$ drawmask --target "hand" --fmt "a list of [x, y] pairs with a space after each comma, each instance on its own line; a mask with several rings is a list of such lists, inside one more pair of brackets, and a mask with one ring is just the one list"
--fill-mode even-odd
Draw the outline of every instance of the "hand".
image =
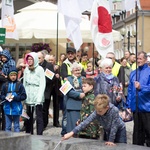
[[140, 83], [137, 81], [135, 81], [134, 84], [136, 89], [140, 89]]
[[117, 96], [116, 99], [117, 102], [120, 102], [121, 98], [120, 96]]
[[80, 118], [76, 123], [77, 126], [81, 123]]
[[72, 132], [70, 132], [66, 134], [62, 137], [62, 140], [66, 140], [70, 138], [74, 135], [74, 132], [70, 131]]
[[115, 146], [116, 144], [112, 142], [105, 142], [105, 145], [111, 146]]
[[25, 64], [23, 63], [18, 64], [21, 66], [19, 67], [25, 67]]
[[55, 65], [54, 68], [55, 72], [58, 68], [59, 70], [59, 66], [57, 65]]
[[85, 94], [84, 93], [80, 93], [80, 97], [81, 99], [85, 97]]
[[55, 74], [56, 78], [59, 78], [60, 77], [59, 74]]
[[128, 85], [128, 82], [125, 82], [125, 87], [129, 86]]

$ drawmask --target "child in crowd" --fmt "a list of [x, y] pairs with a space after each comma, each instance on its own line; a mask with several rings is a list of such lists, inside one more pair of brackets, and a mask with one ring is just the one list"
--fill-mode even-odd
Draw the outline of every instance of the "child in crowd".
[[120, 118], [118, 108], [113, 105], [114, 104], [109, 103], [109, 98], [107, 95], [103, 94], [98, 94], [100, 95], [97, 95], [94, 102], [95, 110], [89, 117], [77, 126], [70, 132], [64, 135], [63, 140], [69, 139], [71, 137], [75, 134], [76, 134], [83, 129], [91, 122], [96, 119], [97, 119], [102, 126], [103, 126], [104, 132], [104, 140], [106, 141], [105, 144], [110, 146], [117, 145], [114, 143], [126, 143], [126, 129], [125, 124]]
[[[84, 80], [83, 78], [82, 85], [82, 89], [85, 94], [85, 98], [84, 96], [82, 103], [82, 107], [80, 111], [80, 117], [81, 117], [79, 122], [83, 122], [94, 110], [94, 101], [95, 97], [93, 89], [95, 84], [95, 83], [94, 79], [90, 78], [85, 78]], [[85, 129], [80, 132], [79, 133], [79, 137], [83, 138], [87, 138], [98, 139], [99, 137], [99, 133], [100, 135], [99, 130], [100, 132], [98, 122], [96, 119], [95, 121], [91, 122]]]
[[94, 67], [92, 63], [93, 62], [88, 62], [87, 64], [86, 77], [87, 78], [93, 78], [97, 76], [98, 74], [98, 70], [95, 70], [94, 68], [94, 72], [93, 74], [93, 69]]
[[5, 117], [5, 131], [11, 131], [12, 125], [13, 122], [14, 124], [14, 132], [20, 132], [20, 126], [19, 122], [20, 120], [20, 116], [22, 113], [22, 105], [21, 101], [25, 100], [26, 98], [26, 93], [23, 84], [21, 82], [17, 81], [17, 75], [18, 73], [16, 68], [14, 67], [12, 67], [8, 72], [8, 82], [5, 82], [2, 86], [1, 96], [1, 100], [4, 102], [3, 106]]
[[16, 66], [16, 64], [14, 60], [13, 60], [11, 55], [9, 51], [10, 50], [5, 49], [1, 52], [0, 56], [1, 54], [1, 59], [3, 63], [2, 71], [1, 75], [2, 74], [6, 79], [8, 75], [8, 72], [11, 68]]

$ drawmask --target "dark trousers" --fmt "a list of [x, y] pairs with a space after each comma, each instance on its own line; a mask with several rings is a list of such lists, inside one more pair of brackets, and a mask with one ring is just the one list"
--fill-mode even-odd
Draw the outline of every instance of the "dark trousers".
[[3, 107], [3, 105], [0, 105], [0, 114], [1, 112], [0, 117], [0, 130], [5, 130], [5, 117]]
[[46, 128], [48, 124], [48, 121], [49, 117], [48, 119], [49, 113], [50, 99], [45, 99], [45, 100], [43, 104], [43, 116], [44, 128]]
[[27, 105], [27, 113], [30, 118], [30, 119], [26, 121], [26, 133], [29, 133], [34, 134], [34, 130], [33, 125], [34, 120], [33, 115], [35, 110], [36, 116], [36, 123], [37, 135], [42, 135], [43, 133], [44, 126], [43, 123], [43, 112], [42, 105], [38, 105], [34, 106]]
[[67, 124], [67, 113], [66, 106], [67, 98], [68, 97], [64, 96], [63, 103], [63, 112], [62, 125], [62, 129], [61, 134], [63, 137], [65, 133], [66, 135], [67, 131], [67, 128], [66, 130]]
[[137, 113], [133, 113], [134, 124], [133, 133], [133, 144], [138, 145], [144, 145], [145, 142], [147, 146], [150, 147], [150, 114], [149, 112], [145, 113], [147, 112], [143, 113], [145, 112], [139, 112]]
[[55, 90], [53, 87], [52, 94], [51, 96], [53, 96], [53, 125], [55, 126], [59, 124], [59, 116], [60, 104], [60, 100], [59, 102], [60, 95], [59, 97], [58, 92], [57, 94]]

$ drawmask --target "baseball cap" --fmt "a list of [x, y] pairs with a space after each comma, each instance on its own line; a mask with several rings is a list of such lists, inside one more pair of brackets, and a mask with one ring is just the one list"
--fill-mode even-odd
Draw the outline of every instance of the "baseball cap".
[[76, 49], [71, 47], [68, 47], [67, 49], [67, 53], [72, 52], [72, 53], [76, 53]]

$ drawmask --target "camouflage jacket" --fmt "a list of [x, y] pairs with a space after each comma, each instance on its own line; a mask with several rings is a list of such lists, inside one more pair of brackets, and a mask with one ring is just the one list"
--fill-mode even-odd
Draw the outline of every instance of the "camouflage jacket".
[[[82, 122], [95, 110], [94, 107], [94, 101], [95, 97], [93, 89], [92, 91], [90, 91], [87, 93], [86, 93], [85, 97], [82, 102], [82, 107], [80, 111], [80, 121]], [[85, 128], [85, 129], [80, 132], [79, 131], [79, 136], [83, 136], [82, 135], [86, 137], [86, 136], [90, 138], [98, 138], [100, 133], [98, 132], [100, 131], [99, 128], [100, 130], [99, 126], [100, 126], [98, 122], [96, 120], [92, 122]]]

